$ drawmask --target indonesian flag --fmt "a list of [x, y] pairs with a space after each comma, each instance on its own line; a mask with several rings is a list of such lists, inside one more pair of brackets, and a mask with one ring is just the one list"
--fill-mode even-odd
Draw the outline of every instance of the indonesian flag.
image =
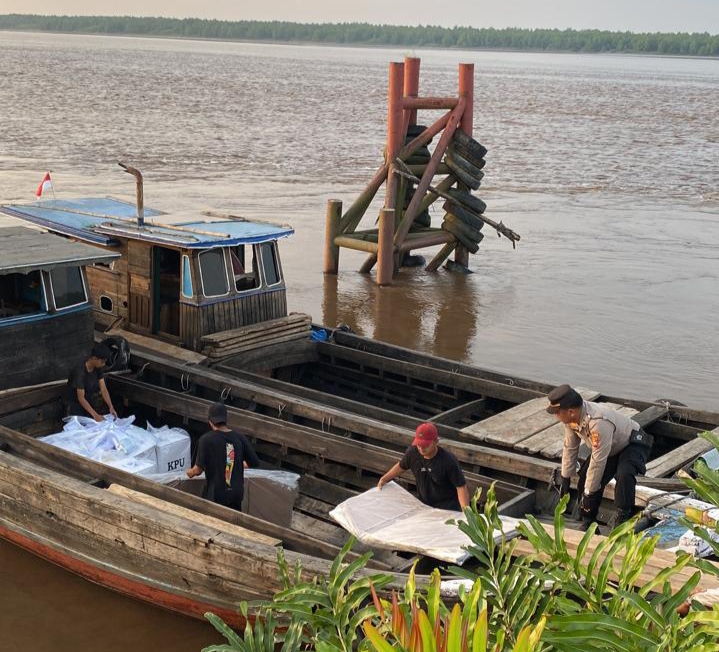
[[38, 187], [35, 194], [38, 198], [52, 189], [52, 182], [51, 177], [49, 172], [47, 172]]

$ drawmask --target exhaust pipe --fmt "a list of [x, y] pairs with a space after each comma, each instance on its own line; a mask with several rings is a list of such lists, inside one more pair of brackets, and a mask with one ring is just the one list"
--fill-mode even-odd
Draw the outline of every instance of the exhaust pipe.
[[140, 228], [144, 226], [144, 207], [143, 184], [143, 178], [141, 172], [135, 168], [118, 161], [118, 165], [122, 167], [128, 173], [133, 175], [136, 180], [136, 194], [137, 216], [137, 223]]

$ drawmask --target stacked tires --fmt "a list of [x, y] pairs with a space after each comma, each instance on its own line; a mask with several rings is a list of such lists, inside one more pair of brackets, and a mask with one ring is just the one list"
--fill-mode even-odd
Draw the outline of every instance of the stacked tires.
[[[455, 236], [460, 243], [471, 253], [476, 253], [480, 243], [484, 236], [481, 230], [484, 224], [480, 217], [486, 209], [486, 204], [468, 190], [450, 189], [448, 193], [452, 199], [444, 202], [443, 208], [446, 212], [441, 228]], [[485, 156], [488, 150], [478, 142], [460, 130], [456, 130], [445, 155], [445, 162], [459, 182], [469, 190], [478, 190], [484, 175], [482, 169], [485, 165]]]

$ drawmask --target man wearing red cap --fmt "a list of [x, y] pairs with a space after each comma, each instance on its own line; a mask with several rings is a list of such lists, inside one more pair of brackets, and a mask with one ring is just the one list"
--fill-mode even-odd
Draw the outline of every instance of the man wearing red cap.
[[469, 505], [469, 493], [464, 475], [455, 456], [438, 445], [438, 431], [433, 423], [425, 422], [417, 427], [412, 445], [406, 451], [402, 459], [380, 478], [377, 486], [379, 490], [388, 482], [399, 476], [406, 470], [411, 470], [415, 479], [419, 500], [432, 507], [457, 511]]

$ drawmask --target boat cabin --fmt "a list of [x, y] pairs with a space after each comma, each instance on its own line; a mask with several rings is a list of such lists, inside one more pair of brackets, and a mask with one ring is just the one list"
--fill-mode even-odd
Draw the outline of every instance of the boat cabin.
[[294, 233], [291, 227], [249, 220], [233, 215], [210, 213], [167, 214], [145, 208], [140, 219], [135, 205], [115, 199], [53, 200], [26, 205], [3, 206], [0, 210], [67, 236], [101, 246], [120, 255], [119, 259], [99, 263], [88, 269], [88, 281], [95, 300], [95, 320], [104, 328], [121, 328], [143, 335], [161, 338], [195, 351], [202, 347], [201, 336], [287, 316], [286, 289], [276, 241]]
[[85, 266], [94, 264], [110, 266], [118, 254], [87, 245], [70, 241], [52, 234], [24, 227], [0, 227], [0, 351], [0, 390], [65, 378], [72, 367], [87, 356], [93, 343], [93, 314]]

